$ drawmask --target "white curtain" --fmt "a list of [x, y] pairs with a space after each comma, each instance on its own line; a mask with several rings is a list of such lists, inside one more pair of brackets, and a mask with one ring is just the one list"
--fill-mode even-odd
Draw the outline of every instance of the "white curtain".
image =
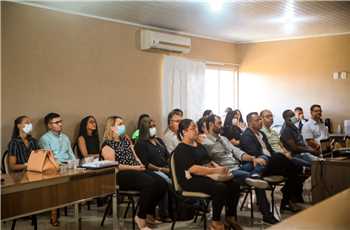
[[188, 118], [196, 120], [200, 118], [204, 109], [204, 94], [205, 72], [206, 67], [204, 62], [194, 61], [183, 58], [171, 56], [165, 56], [163, 65], [162, 94], [162, 124], [163, 128], [167, 127], [166, 119], [169, 112], [174, 108], [178, 108], [184, 111], [184, 118]]

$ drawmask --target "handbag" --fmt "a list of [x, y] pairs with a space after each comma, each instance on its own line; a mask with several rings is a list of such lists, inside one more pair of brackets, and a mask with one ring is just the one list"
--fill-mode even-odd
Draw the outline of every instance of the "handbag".
[[54, 158], [54, 156], [51, 150], [40, 149], [38, 150], [33, 150], [30, 155], [28, 160], [27, 169], [29, 171], [39, 172], [41, 173], [45, 171], [58, 171], [59, 169], [59, 165]]

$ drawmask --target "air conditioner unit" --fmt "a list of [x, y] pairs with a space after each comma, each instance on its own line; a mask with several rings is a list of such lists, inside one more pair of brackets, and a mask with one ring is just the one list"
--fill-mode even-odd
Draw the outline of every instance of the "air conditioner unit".
[[141, 50], [146, 50], [155, 49], [181, 53], [189, 53], [191, 48], [191, 39], [187, 37], [176, 35], [159, 32], [152, 31], [148, 30], [141, 30], [140, 33]]

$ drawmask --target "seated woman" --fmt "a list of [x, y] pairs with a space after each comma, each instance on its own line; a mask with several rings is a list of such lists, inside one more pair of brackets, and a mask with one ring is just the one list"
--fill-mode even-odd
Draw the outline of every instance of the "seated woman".
[[156, 206], [164, 195], [167, 190], [167, 183], [158, 175], [153, 172], [147, 171], [145, 170], [145, 166], [141, 163], [134, 150], [131, 142], [125, 135], [125, 126], [122, 118], [118, 116], [114, 116], [107, 119], [104, 134], [104, 142], [102, 145], [102, 150], [101, 155], [106, 160], [115, 160], [119, 162], [119, 171], [117, 175], [117, 180], [121, 190], [136, 190], [140, 191], [139, 207], [137, 215], [135, 217], [135, 221], [139, 228], [143, 230], [151, 229], [146, 225], [146, 215], [153, 215], [155, 211]]
[[140, 130], [140, 123], [142, 119], [146, 117], [151, 117], [147, 114], [141, 114], [139, 117], [137, 125], [137, 129], [133, 132], [131, 138], [134, 144], [135, 143], [138, 141], [140, 133], [139, 134]]
[[202, 143], [203, 143], [204, 139], [207, 137], [208, 133], [207, 124], [206, 125], [207, 121], [207, 118], [209, 117], [204, 117], [204, 116], [197, 121], [197, 125], [199, 133], [197, 142]]
[[235, 222], [234, 217], [236, 206], [236, 202], [238, 199], [240, 190], [239, 185], [232, 180], [225, 182], [221, 182], [211, 179], [214, 174], [218, 174], [224, 176], [228, 174], [228, 169], [220, 166], [211, 161], [207, 151], [204, 147], [196, 142], [198, 135], [197, 125], [191, 119], [183, 119], [179, 125], [178, 134], [178, 138], [182, 141], [176, 148], [173, 153], [175, 162], [176, 175], [179, 184], [183, 190], [194, 192], [201, 192], [210, 195], [212, 199], [213, 216], [212, 219], [211, 229], [224, 229], [224, 225], [220, 220], [222, 210], [225, 205], [227, 207], [226, 216], [226, 223], [235, 229], [241, 229], [241, 227]]
[[242, 133], [242, 130], [240, 126], [239, 127], [240, 121], [239, 123], [240, 116], [236, 109], [235, 111], [229, 111], [226, 116], [225, 119], [223, 128], [222, 133], [222, 135], [226, 137], [232, 144], [238, 147], [240, 143], [240, 137]]
[[168, 162], [169, 158], [169, 154], [164, 143], [160, 138], [156, 136], [157, 130], [155, 121], [148, 117], [144, 117], [140, 122], [140, 134], [139, 139], [135, 146], [135, 151], [138, 156], [143, 164], [144, 164], [146, 168], [157, 173], [161, 171], [160, 175], [170, 182], [170, 178], [168, 176], [170, 171]]
[[[149, 117], [144, 117], [140, 122], [140, 135], [138, 140], [135, 146], [135, 151], [141, 161], [145, 166], [147, 170], [152, 171], [160, 176], [169, 184], [171, 184], [171, 180], [169, 176], [170, 171], [168, 161], [169, 163], [169, 154], [166, 147], [164, 143], [160, 138], [156, 136], [157, 131], [156, 128], [156, 123]], [[164, 222], [171, 222], [171, 219], [169, 217], [169, 210], [168, 208], [169, 200], [167, 192], [159, 205], [160, 210], [159, 211], [160, 220]]]
[[78, 155], [79, 159], [86, 158], [90, 156], [88, 155], [95, 155], [99, 154], [100, 149], [100, 145], [98, 131], [96, 119], [92, 116], [90, 115], [81, 120], [79, 132], [77, 140], [78, 148]]
[[31, 119], [27, 116], [21, 116], [15, 119], [14, 124], [13, 132], [11, 140], [8, 145], [8, 149], [9, 155], [8, 161], [9, 167], [11, 171], [19, 171], [27, 169], [27, 162], [32, 151], [39, 149], [39, 147], [36, 139], [31, 136], [32, 126]]

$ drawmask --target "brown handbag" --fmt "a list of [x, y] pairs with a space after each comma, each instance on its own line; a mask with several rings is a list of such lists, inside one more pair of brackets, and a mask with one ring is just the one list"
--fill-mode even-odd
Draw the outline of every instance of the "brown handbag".
[[30, 171], [39, 172], [41, 173], [45, 171], [49, 171], [50, 170], [55, 171], [59, 170], [59, 165], [54, 158], [54, 156], [51, 150], [39, 149], [40, 150], [35, 150], [31, 152], [28, 162], [27, 166], [27, 170]]

